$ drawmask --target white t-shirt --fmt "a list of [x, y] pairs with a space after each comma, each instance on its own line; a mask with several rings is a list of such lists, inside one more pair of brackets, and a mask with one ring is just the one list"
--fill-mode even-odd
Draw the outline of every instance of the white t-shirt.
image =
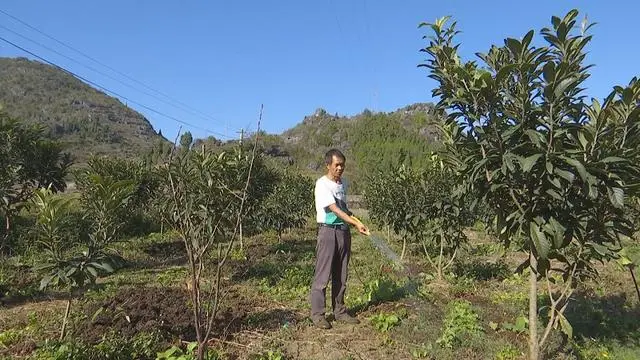
[[344, 224], [344, 221], [326, 207], [332, 204], [336, 203], [340, 209], [348, 213], [346, 202], [347, 201], [346, 192], [348, 184], [344, 178], [341, 179], [341, 183], [337, 183], [331, 180], [325, 175], [320, 178], [316, 181], [314, 195], [315, 193], [315, 204], [317, 215], [317, 222], [327, 224]]

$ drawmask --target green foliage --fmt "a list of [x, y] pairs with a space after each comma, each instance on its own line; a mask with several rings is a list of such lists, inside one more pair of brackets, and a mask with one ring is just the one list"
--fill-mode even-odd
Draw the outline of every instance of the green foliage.
[[395, 314], [390, 314], [381, 312], [381, 313], [374, 315], [370, 317], [370, 321], [377, 330], [381, 332], [387, 332], [394, 327], [399, 325], [401, 321], [400, 317]]
[[124, 156], [130, 158], [141, 155], [159, 141], [168, 144], [167, 140], [159, 136], [145, 117], [128, 107], [119, 100], [93, 88], [65, 72], [51, 66], [24, 58], [1, 58], [0, 63], [0, 102], [11, 116], [18, 118], [29, 124], [42, 124], [45, 128], [43, 134], [50, 139], [55, 139], [64, 145], [79, 163], [83, 163], [93, 154]]
[[358, 300], [362, 303], [367, 304], [374, 304], [391, 301], [395, 300], [402, 296], [402, 290], [395, 281], [386, 277], [380, 277], [367, 281], [364, 285], [364, 295]]
[[69, 359], [80, 360], [126, 360], [133, 359], [148, 360], [155, 359], [158, 351], [158, 345], [162, 343], [162, 338], [156, 333], [151, 333], [141, 332], [130, 338], [125, 338], [112, 333], [106, 334], [102, 341], [94, 345], [87, 344], [79, 341], [73, 341], [61, 342], [57, 341], [47, 342], [32, 355], [32, 358], [36, 360], [65, 360]]
[[[430, 56], [423, 65], [438, 85], [431, 94], [439, 99], [438, 107], [449, 115], [442, 128], [445, 139], [446, 161], [459, 176], [467, 191], [476, 197], [476, 203], [488, 203], [495, 211], [494, 227], [507, 247], [511, 240], [522, 240], [522, 249], [530, 255], [518, 270], [530, 267], [533, 275], [555, 282], [550, 272], [559, 271], [568, 285], [555, 295], [550, 289], [550, 319], [541, 340], [537, 340], [537, 331], [530, 331], [530, 357], [538, 357], [538, 346], [544, 344], [552, 328], [559, 326], [570, 336], [572, 328], [561, 313], [578, 280], [595, 274], [594, 261], [604, 261], [617, 257], [620, 236], [631, 236], [633, 229], [626, 214], [625, 198], [638, 196], [638, 177], [640, 173], [640, 82], [635, 77], [625, 86], [616, 86], [603, 102], [594, 99], [586, 104], [583, 86], [591, 66], [585, 66], [586, 48], [592, 37], [586, 33], [590, 26], [585, 19], [581, 30], [576, 26], [578, 10], [571, 10], [562, 18], [552, 17], [552, 27], [540, 30], [547, 46], [533, 45], [534, 30], [530, 31], [520, 39], [506, 38], [503, 46], [492, 46], [487, 53], [477, 53], [481, 63], [461, 60], [458, 52], [456, 23], [448, 24], [448, 17], [431, 24], [420, 24], [433, 30], [428, 44], [422, 51]], [[536, 294], [537, 283], [533, 278], [530, 292]], [[531, 309], [536, 308], [536, 299], [530, 298]], [[537, 319], [534, 312], [529, 319]]]
[[91, 203], [101, 187], [96, 181], [116, 182], [123, 181], [129, 182], [133, 190], [129, 201], [114, 214], [124, 225], [121, 232], [128, 235], [138, 235], [146, 229], [142, 228], [146, 217], [151, 217], [156, 222], [160, 222], [158, 193], [161, 185], [161, 179], [157, 171], [153, 169], [150, 165], [138, 160], [130, 160], [114, 157], [94, 156], [89, 159], [86, 167], [75, 172], [76, 184], [82, 195], [83, 202], [86, 206]]
[[249, 359], [254, 360], [284, 360], [286, 359], [284, 355], [281, 351], [277, 350], [267, 350], [267, 351], [249, 356]]
[[[449, 160], [462, 174], [468, 187], [480, 189], [479, 197], [498, 209], [497, 225], [505, 242], [512, 238], [527, 238], [526, 246], [539, 260], [537, 270], [544, 274], [548, 270], [550, 258], [565, 263], [570, 270], [577, 263], [580, 270], [592, 270], [585, 259], [601, 260], [613, 256], [618, 236], [628, 234], [631, 229], [624, 216], [622, 198], [636, 193], [637, 187], [630, 180], [640, 172], [637, 160], [640, 154], [638, 147], [640, 127], [636, 103], [640, 95], [640, 83], [634, 78], [626, 88], [616, 87], [601, 105], [595, 98], [590, 106], [584, 105], [581, 84], [589, 75], [582, 63], [585, 57], [583, 50], [592, 37], [581, 34], [575, 35], [570, 33], [578, 13], [572, 10], [564, 19], [554, 18], [554, 28], [541, 30], [549, 47], [530, 46], [533, 30], [521, 40], [507, 39], [504, 47], [492, 47], [488, 54], [478, 54], [489, 70], [480, 69], [474, 62], [461, 63], [454, 47], [455, 25], [445, 28], [443, 22], [432, 26], [436, 35], [425, 50], [431, 57], [425, 65], [440, 85], [433, 93], [441, 98], [439, 106], [452, 111], [447, 124]], [[465, 90], [464, 81], [472, 85]], [[583, 250], [575, 251], [576, 245]]]
[[69, 232], [69, 228], [73, 226], [69, 215], [74, 204], [71, 198], [55, 197], [52, 193], [50, 189], [41, 188], [36, 190], [31, 200], [32, 205], [37, 213], [36, 230], [38, 241], [53, 260], [61, 260], [63, 253], [69, 246], [66, 236]]
[[[185, 351], [180, 347], [174, 345], [168, 349], [162, 352], [158, 352], [156, 359], [161, 360], [195, 360], [197, 351], [198, 343], [196, 342], [191, 342], [187, 344]], [[207, 352], [204, 357], [205, 360], [219, 360], [223, 358], [221, 354], [217, 350], [213, 349], [207, 349]]]
[[483, 332], [483, 330], [479, 323], [479, 317], [468, 301], [462, 300], [454, 300], [448, 305], [448, 309], [444, 319], [441, 336], [435, 342], [445, 348], [452, 348], [460, 344], [464, 336], [476, 336]]
[[40, 187], [48, 187], [55, 191], [63, 191], [67, 187], [64, 179], [71, 164], [70, 156], [62, 151], [62, 147], [59, 143], [44, 139], [43, 128], [36, 126], [27, 126], [17, 120], [9, 117], [0, 107], [0, 162], [0, 252], [5, 251], [12, 232], [16, 216], [25, 205], [35, 190]]
[[513, 345], [509, 344], [511, 345], [507, 345], [498, 351], [495, 356], [495, 360], [517, 360], [521, 358], [522, 354], [522, 353], [518, 348]]
[[16, 343], [21, 339], [23, 335], [19, 330], [13, 329], [9, 329], [4, 331], [0, 332], [0, 348], [7, 348]]
[[186, 150], [190, 150], [193, 143], [193, 139], [192, 134], [188, 131], [181, 135], [180, 140], [180, 145], [181, 149]]
[[306, 223], [308, 217], [312, 215], [314, 210], [313, 201], [313, 183], [311, 179], [303, 175], [292, 173], [283, 173], [279, 177], [275, 185], [267, 196], [259, 202], [256, 210], [250, 215], [256, 225], [263, 231], [274, 229], [280, 239], [283, 231], [287, 228], [302, 228]]
[[303, 266], [287, 268], [276, 277], [269, 279], [265, 278], [260, 281], [260, 290], [273, 296], [278, 300], [289, 301], [302, 298], [309, 292], [309, 284], [311, 283], [313, 275], [313, 267], [309, 265], [310, 266]]
[[91, 232], [89, 236], [88, 248], [90, 253], [99, 252], [120, 238], [122, 235], [120, 231], [124, 228], [126, 219], [129, 214], [128, 208], [135, 192], [135, 183], [130, 180], [117, 180], [96, 174], [87, 175], [87, 182], [86, 187], [82, 193], [81, 200], [82, 206], [91, 222]]
[[71, 204], [69, 201], [54, 197], [51, 191], [47, 189], [43, 189], [38, 192], [33, 202], [38, 212], [38, 220], [40, 243], [44, 245], [46, 252], [46, 262], [36, 265], [34, 270], [45, 274], [40, 285], [41, 289], [51, 286], [69, 285], [73, 288], [81, 288], [94, 284], [97, 277], [112, 272], [119, 259], [117, 255], [110, 253], [108, 247], [117, 239], [118, 233], [123, 224], [117, 214], [125, 206], [133, 191], [132, 185], [125, 181], [113, 182], [97, 175], [89, 177], [93, 186], [93, 192], [83, 195], [82, 199], [87, 215], [91, 220], [91, 231], [80, 253], [71, 253], [70, 243], [61, 236]]
[[431, 343], [427, 345], [422, 345], [416, 348], [411, 351], [411, 354], [413, 358], [429, 358], [433, 351], [433, 347]]
[[370, 179], [364, 196], [372, 219], [380, 225], [389, 225], [406, 240], [408, 238], [421, 246], [431, 264], [437, 271], [440, 279], [444, 270], [450, 265], [460, 245], [466, 242], [466, 236], [462, 230], [469, 220], [470, 215], [465, 213], [461, 198], [456, 191], [452, 173], [446, 169], [436, 155], [432, 155], [429, 166], [421, 170], [412, 169], [402, 165], [391, 171], [378, 173]]
[[[255, 200], [264, 196], [265, 183], [264, 179], [268, 178], [268, 172], [260, 158], [246, 151], [241, 147], [237, 147], [231, 152], [214, 153], [203, 148], [177, 153], [163, 170], [162, 176], [168, 180], [162, 190], [164, 202], [163, 215], [184, 242], [187, 255], [189, 274], [193, 281], [190, 285], [189, 289], [194, 310], [194, 325], [198, 344], [204, 349], [211, 333], [212, 325], [220, 305], [219, 299], [224, 286], [221, 280], [223, 266], [227, 260], [237, 237], [243, 216], [247, 210], [245, 205], [251, 206]], [[205, 286], [202, 281], [208, 267], [212, 269], [211, 282]], [[199, 360], [203, 354], [199, 353]]]
[[351, 180], [351, 187], [354, 192], [360, 192], [367, 181], [366, 175], [377, 170], [385, 170], [399, 161], [412, 166], [422, 166], [426, 155], [437, 147], [440, 140], [437, 129], [430, 123], [441, 118], [431, 104], [414, 104], [390, 113], [374, 113], [367, 111], [352, 117], [342, 117], [324, 112], [318, 112], [305, 118], [303, 122], [284, 132], [278, 140], [272, 140], [268, 147], [276, 145], [282, 149], [279, 153], [291, 157], [294, 167], [315, 175], [319, 171], [324, 171], [323, 154], [332, 147], [341, 148], [347, 157], [347, 167], [345, 175]]
[[490, 328], [496, 331], [500, 330], [504, 330], [514, 332], [518, 334], [525, 333], [528, 329], [528, 321], [527, 317], [521, 315], [516, 318], [515, 323], [504, 322], [499, 324], [492, 322], [488, 323]]

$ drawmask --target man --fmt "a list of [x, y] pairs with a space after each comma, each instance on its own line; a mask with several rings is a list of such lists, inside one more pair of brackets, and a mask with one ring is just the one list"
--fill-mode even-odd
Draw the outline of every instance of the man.
[[351, 252], [351, 237], [349, 225], [356, 227], [360, 233], [367, 234], [368, 230], [363, 224], [351, 217], [352, 213], [348, 209], [346, 203], [346, 191], [347, 185], [342, 177], [345, 165], [345, 157], [338, 149], [331, 149], [325, 155], [325, 161], [327, 169], [327, 174], [318, 179], [315, 185], [315, 203], [319, 227], [316, 251], [316, 262], [314, 278], [311, 290], [311, 317], [314, 324], [323, 329], [330, 329], [332, 325], [324, 318], [326, 289], [330, 276], [332, 280], [331, 298], [335, 320], [353, 324], [360, 323], [357, 319], [348, 314], [344, 301], [349, 261]]

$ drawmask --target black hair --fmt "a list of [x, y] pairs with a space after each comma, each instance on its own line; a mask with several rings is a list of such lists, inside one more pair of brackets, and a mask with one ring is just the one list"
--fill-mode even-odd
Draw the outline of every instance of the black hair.
[[326, 165], [330, 165], [332, 163], [333, 159], [334, 156], [343, 161], [347, 160], [346, 159], [343, 153], [339, 150], [334, 148], [335, 149], [330, 149], [325, 155], [325, 161]]

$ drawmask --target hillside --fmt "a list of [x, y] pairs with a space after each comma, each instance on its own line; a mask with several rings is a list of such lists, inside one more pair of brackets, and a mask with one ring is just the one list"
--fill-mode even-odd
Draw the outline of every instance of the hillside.
[[432, 104], [420, 104], [410, 105], [388, 113], [373, 113], [367, 110], [352, 117], [333, 115], [322, 109], [316, 110], [314, 114], [305, 117], [301, 123], [279, 135], [267, 135], [264, 140], [265, 152], [278, 159], [282, 159], [288, 164], [307, 172], [315, 174], [324, 171], [323, 154], [332, 147], [340, 148], [347, 157], [347, 167], [345, 175], [351, 178], [356, 187], [367, 175], [377, 170], [384, 170], [401, 162], [418, 166], [422, 165], [428, 158], [427, 154], [438, 147], [441, 142], [437, 129], [429, 122], [436, 121], [440, 118]]
[[[38, 123], [46, 126], [50, 136], [63, 142], [76, 159], [76, 163], [82, 163], [92, 154], [134, 157], [147, 154], [151, 147], [162, 141], [166, 147], [169, 142], [156, 132], [145, 117], [113, 98], [66, 73], [48, 65], [22, 58], [0, 58], [0, 104], [12, 116], [29, 123]], [[428, 122], [439, 117], [432, 105], [420, 103], [407, 106], [388, 113], [374, 113], [368, 110], [351, 117], [332, 115], [322, 109], [317, 110], [292, 128], [280, 134], [262, 134], [262, 151], [278, 166], [294, 167], [313, 175], [323, 171], [323, 155], [329, 148], [336, 147], [344, 151], [348, 158], [347, 176], [351, 178], [355, 186], [369, 173], [377, 169], [384, 169], [400, 161], [420, 165], [426, 158], [425, 154], [439, 144], [438, 132]], [[212, 137], [205, 139], [195, 139], [194, 146], [205, 144], [210, 148], [228, 147], [237, 141], [223, 142]]]
[[152, 126], [144, 116], [129, 108], [118, 100], [99, 91], [68, 74], [48, 65], [22, 58], [0, 58], [0, 103], [9, 115], [29, 123], [38, 123], [47, 126], [50, 137], [63, 141], [78, 163], [84, 162], [91, 153], [131, 157], [146, 153], [154, 143], [166, 140], [154, 130]]

